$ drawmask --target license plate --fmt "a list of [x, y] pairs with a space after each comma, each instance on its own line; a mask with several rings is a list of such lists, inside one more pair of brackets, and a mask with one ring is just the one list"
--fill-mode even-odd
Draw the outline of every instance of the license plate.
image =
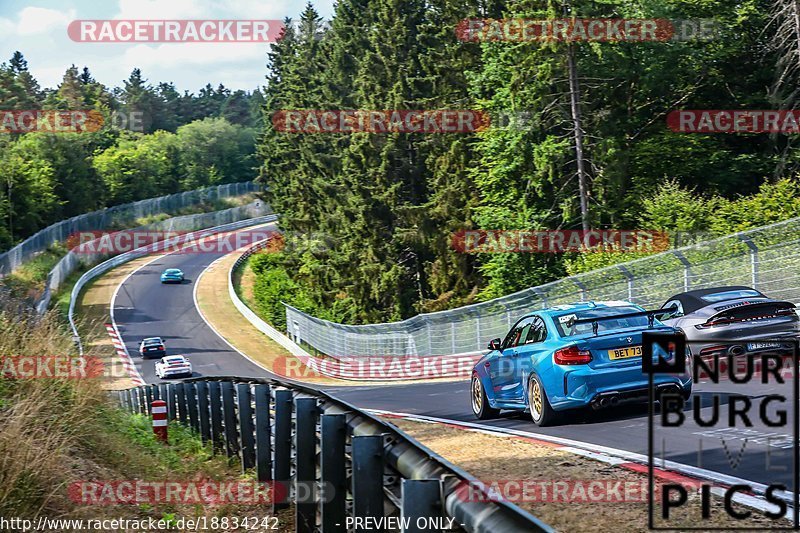
[[747, 345], [748, 351], [752, 351], [764, 349], [769, 348], [777, 348], [781, 346], [779, 343], [756, 342], [754, 343], [748, 343]]
[[642, 357], [642, 346], [632, 346], [623, 348], [608, 350], [609, 359], [614, 360], [636, 357]]

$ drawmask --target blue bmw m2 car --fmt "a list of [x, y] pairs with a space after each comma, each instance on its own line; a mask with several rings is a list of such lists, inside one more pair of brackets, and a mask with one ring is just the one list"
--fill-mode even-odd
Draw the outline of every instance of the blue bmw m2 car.
[[[642, 370], [642, 332], [674, 333], [678, 330], [660, 323], [656, 318], [660, 311], [646, 311], [637, 305], [626, 302], [585, 302], [571, 305], [557, 306], [526, 315], [513, 326], [504, 340], [494, 339], [488, 345], [489, 353], [479, 360], [473, 370], [471, 382], [471, 405], [476, 418], [485, 419], [497, 416], [500, 410], [529, 411], [535, 424], [545, 426], [554, 422], [566, 411], [590, 406], [595, 409], [615, 406], [622, 402], [649, 401], [648, 376]], [[687, 399], [691, 392], [691, 364], [686, 364], [686, 374], [654, 374], [653, 379], [659, 393], [681, 394]], [[686, 354], [659, 354], [666, 359], [679, 356], [691, 358], [687, 350]]]

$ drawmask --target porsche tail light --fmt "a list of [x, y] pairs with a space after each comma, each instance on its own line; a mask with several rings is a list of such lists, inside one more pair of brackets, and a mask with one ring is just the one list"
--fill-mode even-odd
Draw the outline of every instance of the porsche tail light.
[[700, 350], [700, 355], [707, 355], [715, 353], [719, 353], [723, 354], [727, 351], [728, 347], [724, 345], [713, 345], [704, 348]]
[[589, 363], [592, 359], [590, 351], [586, 350], [579, 350], [576, 345], [572, 345], [565, 348], [555, 351], [553, 356], [555, 364], [564, 365], [577, 365]]

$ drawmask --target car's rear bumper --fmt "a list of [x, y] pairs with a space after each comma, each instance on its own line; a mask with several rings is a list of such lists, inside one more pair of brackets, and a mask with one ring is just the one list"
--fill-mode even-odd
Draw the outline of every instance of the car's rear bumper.
[[183, 282], [183, 278], [161, 278], [161, 283], [181, 283]]
[[[563, 378], [563, 389], [557, 394], [552, 395], [551, 404], [555, 410], [561, 410], [593, 406], [602, 397], [617, 398], [617, 402], [647, 400], [649, 393], [649, 380], [647, 375], [642, 372], [641, 366], [622, 368], [592, 369], [587, 367], [565, 372]], [[653, 379], [653, 385], [657, 388], [672, 387], [688, 393], [691, 389], [692, 383], [692, 377], [688, 374], [654, 374]]]
[[144, 358], [153, 358], [158, 357], [158, 358], [166, 356], [166, 351], [161, 350], [163, 351], [156, 351], [140, 352], [140, 356]]
[[177, 377], [191, 377], [193, 373], [192, 370], [185, 371], [184, 369], [180, 371], [166, 371], [162, 373], [162, 379], [172, 378]]

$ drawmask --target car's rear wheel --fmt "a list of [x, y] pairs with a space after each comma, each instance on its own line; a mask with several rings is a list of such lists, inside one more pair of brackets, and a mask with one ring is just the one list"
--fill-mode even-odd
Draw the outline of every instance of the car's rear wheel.
[[530, 378], [528, 384], [528, 403], [532, 420], [538, 426], [543, 427], [551, 424], [557, 420], [557, 414], [552, 408], [550, 404], [541, 381], [537, 375], [533, 374]]
[[471, 394], [471, 404], [473, 412], [478, 419], [483, 420], [495, 418], [499, 415], [499, 409], [495, 409], [490, 406], [481, 379], [477, 374], [473, 374], [470, 388]]

